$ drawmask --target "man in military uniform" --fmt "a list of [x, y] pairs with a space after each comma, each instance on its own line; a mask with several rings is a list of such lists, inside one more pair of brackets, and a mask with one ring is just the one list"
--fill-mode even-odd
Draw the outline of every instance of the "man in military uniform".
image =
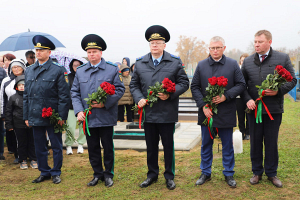
[[[84, 112], [88, 107], [84, 98], [88, 98], [88, 94], [94, 93], [102, 82], [107, 82], [115, 86], [115, 95], [108, 95], [105, 104], [93, 102], [91, 114], [87, 116], [88, 124], [90, 135], [88, 133], [86, 136], [88, 146], [89, 158], [92, 167], [94, 171], [94, 179], [88, 183], [88, 186], [95, 186], [99, 180], [104, 181], [105, 179], [105, 186], [110, 187], [113, 185], [114, 168], [114, 155], [113, 132], [113, 128], [117, 123], [117, 108], [119, 99], [124, 95], [125, 88], [119, 77], [119, 68], [114, 64], [110, 62], [106, 62], [102, 56], [102, 51], [106, 50], [106, 43], [100, 36], [93, 34], [89, 34], [82, 39], [81, 45], [83, 50], [87, 51], [89, 62], [77, 68], [77, 70], [71, 90], [71, 96], [75, 114], [79, 121], [84, 121], [86, 117], [85, 117]], [[104, 150], [104, 160], [105, 172], [103, 170], [101, 154], [100, 139]]]
[[[182, 66], [182, 63], [179, 57], [174, 56], [164, 50], [166, 46], [165, 43], [169, 41], [170, 37], [168, 30], [160, 25], [155, 25], [148, 28], [145, 33], [146, 40], [149, 42], [151, 52], [136, 60], [135, 70], [130, 85], [130, 90], [133, 96], [134, 100], [140, 107], [144, 107], [145, 111], [145, 121], [144, 126], [147, 149], [147, 162], [148, 168], [147, 179], [139, 186], [143, 188], [148, 186], [157, 181], [159, 172], [158, 159], [158, 150], [159, 138], [161, 138], [164, 149], [165, 170], [164, 174], [166, 181], [167, 188], [171, 190], [176, 188], [174, 181], [175, 171], [175, 160], [173, 135], [175, 127], [175, 124], [178, 120], [178, 110], [179, 96], [187, 90], [189, 86], [189, 80]], [[147, 106], [146, 98], [148, 93], [149, 86], [153, 86], [157, 82], [162, 82], [164, 78], [168, 78], [176, 84], [176, 92], [169, 94], [159, 93], [159, 99], [157, 103], [153, 104], [153, 107]]]
[[[25, 76], [25, 90], [23, 94], [24, 99], [23, 118], [27, 126], [32, 126], [34, 138], [36, 153], [38, 164], [38, 168], [41, 172], [40, 176], [31, 182], [35, 183], [39, 183], [52, 177], [53, 183], [57, 184], [61, 182], [60, 177], [63, 157], [62, 154], [62, 133], [54, 133], [54, 125], [50, 123], [49, 118], [42, 118], [42, 109], [50, 107], [58, 113], [62, 120], [57, 123], [62, 125], [68, 117], [68, 104], [70, 100], [70, 94], [68, 91], [69, 86], [64, 77], [65, 68], [54, 62], [49, 58], [51, 51], [55, 49], [55, 45], [47, 38], [40, 35], [33, 36], [33, 41], [36, 52], [37, 62], [26, 69]], [[53, 151], [53, 156], [54, 164], [52, 170], [48, 164], [48, 157], [46, 131], [47, 131]]]

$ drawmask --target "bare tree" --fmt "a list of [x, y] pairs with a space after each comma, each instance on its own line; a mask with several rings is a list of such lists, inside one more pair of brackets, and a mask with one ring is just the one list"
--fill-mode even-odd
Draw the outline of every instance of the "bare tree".
[[240, 57], [243, 53], [241, 50], [237, 49], [233, 48], [235, 49], [232, 49], [228, 51], [226, 50], [224, 53], [226, 56], [236, 60], [238, 63], [240, 58]]
[[177, 42], [177, 47], [176, 52], [178, 52], [181, 59], [183, 63], [187, 66], [190, 64], [192, 64], [201, 60], [202, 60], [207, 57], [208, 53], [207, 50], [207, 46], [204, 41], [197, 40], [197, 37], [192, 37], [182, 36], [182, 34], [179, 38], [179, 42]]
[[255, 52], [254, 42], [252, 41], [251, 41], [247, 48], [247, 53], [250, 55], [254, 54]]

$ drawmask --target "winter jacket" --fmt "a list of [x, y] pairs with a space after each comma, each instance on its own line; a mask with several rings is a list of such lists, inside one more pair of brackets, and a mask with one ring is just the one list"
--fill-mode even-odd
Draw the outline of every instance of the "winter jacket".
[[[294, 88], [296, 86], [297, 80], [295, 76], [294, 70], [289, 57], [287, 54], [276, 51], [270, 48], [269, 54], [262, 63], [260, 62], [259, 55], [256, 53], [246, 58], [245, 59], [242, 66], [242, 70], [247, 86], [247, 90], [243, 92], [242, 97], [245, 103], [252, 99], [255, 100], [258, 98], [258, 88], [256, 88], [256, 85], [260, 86], [266, 78], [268, 74], [274, 74], [274, 71], [277, 65], [281, 65], [292, 74], [293, 80], [282, 85], [278, 90], [278, 94], [274, 96], [264, 96], [263, 100], [267, 107], [270, 113], [275, 113], [279, 114], [284, 112], [283, 104], [284, 100], [284, 95]], [[263, 105], [263, 114], [267, 114]]]
[[[119, 99], [118, 105], [129, 105], [133, 104], [133, 98], [130, 92], [130, 90], [129, 85], [131, 81], [131, 77], [130, 75], [126, 76], [126, 77], [122, 75], [122, 71], [120, 75], [119, 75], [122, 82], [123, 82], [125, 89], [125, 90], [124, 94], [120, 100]], [[126, 68], [130, 69], [129, 67], [125, 65], [121, 65], [120, 71], [121, 71]]]
[[[5, 112], [5, 123], [6, 129], [24, 128], [28, 128], [23, 119], [23, 91], [18, 91], [13, 95], [11, 96], [7, 104]], [[15, 80], [16, 84], [15, 83], [14, 88], [16, 88], [18, 82], [22, 80], [24, 80], [24, 75], [20, 75], [22, 76], [18, 76]]]
[[145, 115], [145, 122], [152, 123], [173, 123], [178, 121], [178, 112], [179, 96], [186, 91], [189, 87], [189, 80], [182, 66], [182, 63], [179, 57], [172, 55], [164, 50], [163, 56], [159, 64], [155, 67], [153, 63], [151, 53], [149, 53], [144, 56], [137, 59], [135, 67], [133, 76], [131, 80], [130, 87], [130, 91], [133, 97], [136, 104], [142, 99], [146, 99], [148, 94], [147, 90], [157, 82], [161, 83], [165, 78], [169, 78], [172, 82], [176, 84], [176, 89], [175, 93], [171, 93], [169, 98], [165, 101], [158, 99], [158, 102], [153, 104], [154, 105], [150, 108], [149, 104], [144, 107]]
[[90, 62], [84, 64], [77, 68], [76, 74], [74, 80], [71, 90], [72, 103], [74, 108], [75, 116], [78, 112], [83, 111], [88, 108], [88, 105], [84, 99], [88, 98], [88, 94], [91, 94], [97, 90], [101, 83], [107, 82], [115, 86], [115, 95], [108, 95], [105, 104], [104, 108], [93, 108], [91, 111], [92, 114], [88, 116], [88, 126], [91, 128], [100, 127], [113, 126], [117, 124], [117, 109], [119, 99], [124, 95], [125, 88], [119, 77], [119, 68], [114, 64], [110, 62], [106, 62], [103, 57], [100, 64], [96, 68], [91, 66]]
[[68, 116], [70, 99], [70, 92], [68, 83], [66, 81], [64, 73], [66, 72], [65, 68], [54, 62], [50, 58], [43, 64], [41, 68], [38, 61], [34, 64], [27, 68], [25, 75], [25, 90], [23, 96], [23, 104], [24, 108], [23, 117], [24, 120], [28, 120], [30, 126], [53, 126], [50, 122], [49, 118], [42, 118], [42, 109], [46, 107], [50, 107], [55, 110], [63, 120], [66, 120]]
[[213, 127], [222, 128], [231, 128], [236, 126], [236, 105], [235, 100], [237, 95], [241, 94], [246, 88], [245, 81], [237, 61], [234, 60], [223, 55], [222, 59], [218, 62], [215, 62], [211, 57], [211, 56], [199, 62], [196, 69], [191, 85], [191, 89], [193, 97], [195, 100], [199, 109], [198, 112], [198, 125], [202, 125], [203, 122], [206, 118], [203, 111], [203, 106], [207, 105], [202, 99], [207, 95], [205, 90], [208, 85], [208, 79], [214, 76], [217, 77], [223, 76], [228, 79], [228, 83], [225, 90], [224, 95], [226, 98], [226, 100], [218, 105], [218, 113], [213, 115]]
[[123, 63], [124, 58], [127, 62], [127, 66], [130, 66], [130, 59], [128, 57], [124, 57], [122, 60], [122, 65]]

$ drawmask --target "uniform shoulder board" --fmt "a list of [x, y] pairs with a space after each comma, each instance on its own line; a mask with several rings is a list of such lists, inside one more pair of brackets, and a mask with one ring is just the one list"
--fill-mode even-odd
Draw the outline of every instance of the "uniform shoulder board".
[[31, 67], [36, 63], [32, 64], [26, 67], [26, 69]]
[[85, 63], [83, 64], [76, 68], [78, 69], [86, 65], [88, 63]]
[[137, 61], [141, 60], [144, 56], [140, 56], [142, 57], [139, 57], [135, 60]]
[[52, 63], [60, 67], [62, 67], [62, 65], [58, 64], [60, 63], [54, 62]]
[[170, 53], [171, 57], [178, 59], [180, 59], [180, 57], [178, 56], [176, 56], [172, 54], [171, 55]]
[[111, 65], [115, 67], [117, 67], [119, 66], [109, 61], [106, 61], [106, 63]]

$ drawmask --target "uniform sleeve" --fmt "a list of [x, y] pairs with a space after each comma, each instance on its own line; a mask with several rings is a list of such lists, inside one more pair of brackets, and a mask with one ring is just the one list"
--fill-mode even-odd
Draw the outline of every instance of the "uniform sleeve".
[[142, 99], [146, 99], [142, 93], [141, 89], [141, 85], [140, 80], [138, 68], [139, 66], [138, 61], [135, 66], [134, 72], [129, 86], [130, 87], [130, 91], [133, 97], [134, 101], [136, 104]]
[[78, 73], [76, 73], [74, 79], [71, 89], [71, 93], [72, 103], [75, 115], [77, 115], [80, 111], [84, 111], [84, 108], [82, 104], [80, 90], [80, 84], [78, 78]]
[[182, 64], [181, 59], [178, 66], [179, 68], [177, 75], [176, 73], [176, 77], [175, 84], [176, 84], [175, 88], [176, 88], [175, 92], [170, 94], [170, 100], [178, 98], [181, 94], [188, 90], [189, 86], [189, 80], [182, 66]]
[[107, 98], [105, 105], [105, 108], [108, 109], [117, 104], [119, 100], [123, 95], [125, 91], [125, 89], [124, 85], [121, 81], [119, 77], [119, 74], [117, 66], [116, 68], [115, 66], [114, 71], [115, 71], [113, 79], [113, 84], [115, 87], [115, 94], [113, 95], [108, 95]]
[[200, 71], [200, 66], [199, 63], [194, 74], [191, 85], [191, 89], [192, 95], [197, 104], [197, 107], [201, 108], [207, 104], [203, 101], [203, 99], [204, 96], [201, 91], [202, 87], [201, 89]]
[[281, 96], [285, 95], [287, 93], [295, 87], [297, 83], [297, 78], [296, 80], [294, 69], [292, 64], [291, 63], [289, 56], [286, 53], [285, 65], [284, 67], [290, 72], [292, 77], [293, 77], [293, 80], [291, 82], [287, 82], [282, 85], [278, 90], [278, 95]]
[[236, 61], [234, 69], [234, 86], [228, 90], [225, 90], [224, 95], [226, 98], [226, 102], [231, 101], [229, 100], [234, 99], [243, 92], [246, 88], [246, 84], [242, 73], [239, 66], [238, 65]]
[[59, 71], [57, 84], [58, 92], [58, 111], [57, 111], [62, 120], [67, 120], [69, 109], [70, 96], [70, 92], [69, 86], [65, 79], [64, 74], [66, 71], [64, 67], [61, 67]]
[[11, 97], [8, 102], [5, 110], [5, 126], [7, 130], [12, 129], [13, 129], [13, 112], [12, 114], [13, 110], [13, 100], [12, 100], [13, 98]]

